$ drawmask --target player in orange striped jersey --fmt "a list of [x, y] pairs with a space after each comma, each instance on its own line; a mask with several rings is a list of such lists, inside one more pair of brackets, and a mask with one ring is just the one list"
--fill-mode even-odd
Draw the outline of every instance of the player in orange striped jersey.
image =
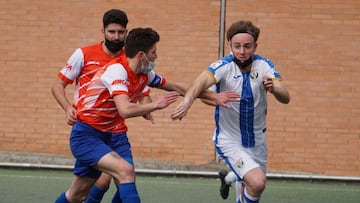
[[[77, 49], [71, 56], [64, 67], [60, 71], [57, 78], [52, 87], [52, 93], [57, 101], [64, 110], [66, 114], [66, 121], [69, 125], [73, 125], [76, 120], [76, 106], [79, 99], [81, 99], [90, 81], [96, 72], [107, 63], [115, 58], [125, 54], [123, 49], [124, 41], [127, 35], [127, 28], [128, 19], [126, 14], [124, 11], [116, 9], [111, 9], [104, 13], [103, 20], [103, 27], [102, 32], [104, 35], [104, 40], [96, 44]], [[91, 203], [100, 202], [103, 195], [108, 188], [111, 177], [104, 174], [92, 189], [86, 202]], [[75, 94], [72, 102], [66, 97], [65, 88], [75, 81]], [[114, 202], [121, 202], [118, 196], [114, 196]], [[85, 196], [88, 194], [83, 194], [80, 196]]]
[[[126, 13], [120, 10], [115, 9], [111, 9], [104, 14], [103, 19], [103, 27], [102, 31], [104, 35], [104, 40], [99, 43], [81, 48], [78, 48], [71, 56], [66, 63], [66, 64], [60, 71], [57, 78], [52, 87], [52, 93], [57, 101], [66, 113], [66, 120], [68, 124], [73, 124], [76, 120], [76, 111], [75, 107], [78, 101], [82, 96], [87, 87], [88, 84], [96, 72], [107, 63], [116, 57], [125, 54], [123, 48], [125, 37], [126, 39], [127, 32], [126, 28], [128, 21]], [[66, 98], [65, 88], [75, 81], [75, 92], [73, 102], [71, 102]]]

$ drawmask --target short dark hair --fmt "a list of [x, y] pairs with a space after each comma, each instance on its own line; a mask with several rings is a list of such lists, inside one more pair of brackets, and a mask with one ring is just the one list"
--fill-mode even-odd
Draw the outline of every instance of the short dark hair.
[[128, 20], [127, 15], [124, 11], [117, 9], [111, 9], [104, 13], [103, 20], [103, 28], [105, 29], [109, 24], [113, 23], [118, 24], [126, 28], [127, 24], [128, 24]]
[[160, 37], [158, 33], [154, 30], [151, 28], [134, 28], [129, 32], [127, 37], [125, 41], [125, 54], [130, 58], [131, 58], [135, 57], [138, 52], [142, 51], [146, 53], [153, 47], [153, 45], [160, 41]]
[[239, 33], [246, 33], [250, 34], [254, 39], [256, 43], [260, 33], [260, 29], [254, 25], [251, 21], [236, 21], [238, 22], [234, 22], [230, 27], [227, 32], [227, 40], [230, 41], [234, 35], [238, 34]]

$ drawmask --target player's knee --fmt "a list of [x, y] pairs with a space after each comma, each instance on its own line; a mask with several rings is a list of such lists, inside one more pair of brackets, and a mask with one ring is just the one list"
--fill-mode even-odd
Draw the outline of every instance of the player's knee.
[[131, 182], [135, 181], [135, 173], [133, 165], [129, 164], [124, 164], [124, 165], [119, 172], [118, 176], [119, 178], [117, 179], [121, 181], [119, 182], [123, 182], [123, 181], [127, 182]]
[[103, 190], [107, 190], [109, 187], [111, 180], [112, 177], [109, 175], [105, 173], [103, 173], [97, 180], [95, 184], [96, 186], [97, 187]]
[[260, 178], [254, 179], [252, 183], [248, 185], [249, 189], [251, 190], [253, 194], [256, 194], [256, 196], [260, 196], [265, 189], [266, 183], [266, 178], [264, 177], [265, 178]]
[[255, 190], [259, 192], [257, 193], [261, 193], [260, 194], [265, 190], [266, 184], [266, 179], [264, 179], [260, 181], [256, 184], [256, 186]]
[[135, 174], [133, 165], [129, 164], [126, 164], [124, 168], [123, 167], [123, 172], [128, 176], [134, 176], [134, 174]]

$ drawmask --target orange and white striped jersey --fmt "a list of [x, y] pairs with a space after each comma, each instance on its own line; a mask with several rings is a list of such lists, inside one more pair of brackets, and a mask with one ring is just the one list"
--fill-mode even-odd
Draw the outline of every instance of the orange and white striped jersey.
[[[106, 64], [115, 58], [105, 53], [102, 47], [103, 40], [102, 42], [96, 44], [81, 48], [76, 49], [76, 51], [71, 55], [66, 64], [60, 71], [58, 74], [58, 77], [68, 84], [72, 84], [75, 81], [74, 105], [76, 106], [77, 102], [83, 95], [90, 81], [97, 71]], [[120, 55], [125, 55], [124, 50], [121, 50]]]
[[130, 68], [126, 57], [117, 57], [97, 72], [91, 81], [83, 97], [80, 101], [79, 99], [77, 116], [79, 120], [101, 131], [106, 132], [114, 133], [127, 131], [127, 127], [125, 123], [125, 119], [120, 116], [116, 107], [113, 96], [121, 94], [128, 94], [130, 102], [137, 103], [140, 98], [150, 94], [150, 87], [160, 87], [166, 83], [166, 79], [158, 75], [153, 71], [147, 74], [135, 74]]

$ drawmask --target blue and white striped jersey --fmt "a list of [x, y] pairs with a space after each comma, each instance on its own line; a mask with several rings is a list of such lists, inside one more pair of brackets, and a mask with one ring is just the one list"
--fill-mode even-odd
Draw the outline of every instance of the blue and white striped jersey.
[[281, 77], [270, 60], [255, 54], [253, 57], [253, 61], [251, 69], [249, 72], [241, 72], [240, 69], [233, 60], [233, 55], [231, 54], [217, 61], [210, 65], [207, 69], [214, 78], [216, 82], [216, 92], [231, 91], [237, 92], [241, 95], [240, 102], [233, 102], [229, 103], [230, 108], [226, 108], [217, 106], [215, 112], [215, 121], [216, 127], [214, 137], [215, 143], [219, 139], [231, 141], [235, 141], [241, 143], [244, 148], [251, 148], [265, 142], [267, 102], [266, 90], [263, 85], [263, 77], [266, 75], [274, 79], [280, 79]]

